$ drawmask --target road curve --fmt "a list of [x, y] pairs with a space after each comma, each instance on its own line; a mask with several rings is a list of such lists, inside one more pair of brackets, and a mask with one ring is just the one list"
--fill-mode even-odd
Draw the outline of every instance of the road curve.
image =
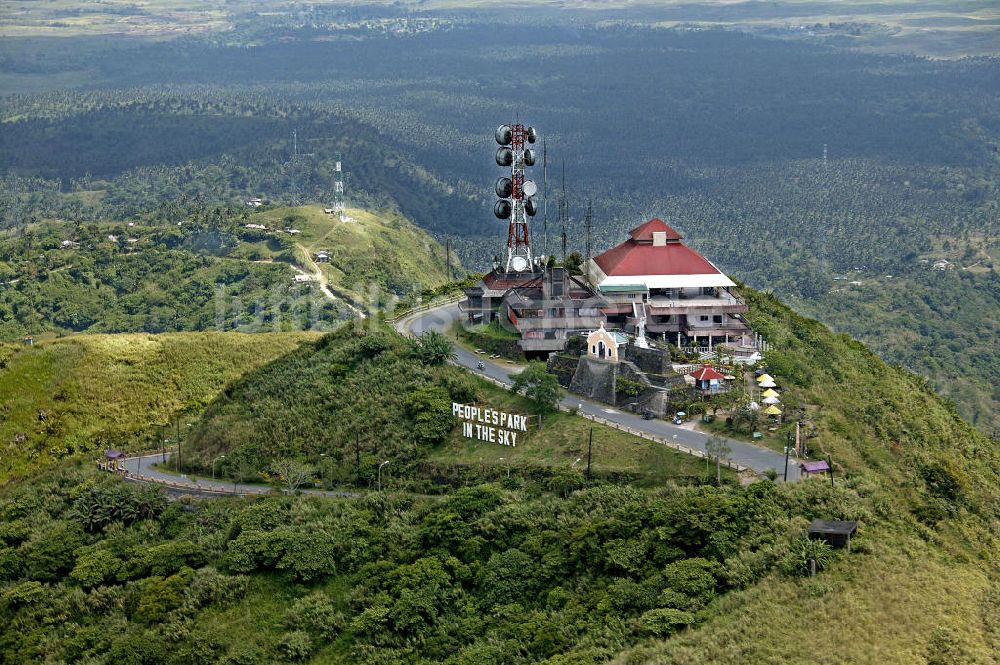
[[[618, 410], [602, 403], [594, 402], [577, 395], [570, 394], [561, 401], [563, 405], [569, 407], [577, 406], [580, 412], [649, 434], [654, 437], [671, 440], [689, 448], [704, 452], [709, 436], [659, 419], [645, 420], [638, 415]], [[463, 316], [455, 302], [424, 311], [416, 312], [405, 316], [396, 321], [395, 326], [397, 331], [404, 335], [419, 335], [428, 331], [446, 332]], [[778, 472], [778, 479], [782, 478], [785, 461], [784, 455], [763, 447], [732, 439], [725, 439], [731, 449], [730, 460], [760, 473], [773, 469]], [[456, 344], [455, 349], [455, 363], [475, 372], [478, 362], [484, 362], [484, 368], [481, 373], [509, 385], [511, 368], [499, 365]], [[793, 460], [788, 461], [788, 481], [798, 481], [800, 476], [799, 465]]]
[[[264, 495], [269, 494], [275, 489], [269, 486], [218, 480], [193, 479], [184, 474], [152, 466], [157, 463], [168, 461], [172, 453], [166, 453], [156, 453], [126, 458], [123, 462], [128, 478], [133, 481], [161, 485], [173, 491], [187, 492], [205, 496], [228, 496]], [[361, 495], [355, 492], [329, 491], [304, 488], [300, 490], [305, 494], [338, 497], [355, 497]]]

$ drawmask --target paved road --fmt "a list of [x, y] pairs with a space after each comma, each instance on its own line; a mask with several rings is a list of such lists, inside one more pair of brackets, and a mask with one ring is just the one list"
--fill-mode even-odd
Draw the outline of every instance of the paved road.
[[[239, 495], [265, 495], [273, 491], [272, 487], [259, 485], [199, 479], [195, 480], [187, 476], [164, 469], [157, 469], [152, 466], [163, 460], [164, 456], [158, 453], [135, 457], [124, 459], [124, 465], [131, 478], [138, 481], [163, 485], [175, 490], [188, 491], [206, 495], [234, 494]], [[356, 497], [358, 493], [350, 492], [303, 489], [302, 493], [336, 497]], [[165, 455], [166, 460], [170, 460], [171, 452]]]
[[[709, 435], [661, 420], [645, 420], [634, 414], [614, 409], [604, 404], [588, 400], [577, 395], [569, 395], [561, 401], [567, 407], [577, 406], [580, 411], [658, 437], [672, 440], [687, 447], [704, 452]], [[453, 303], [422, 312], [411, 314], [397, 321], [396, 330], [405, 335], [418, 335], [431, 330], [446, 333], [462, 315], [457, 304]], [[784, 467], [784, 455], [763, 447], [731, 439], [726, 440], [731, 449], [731, 460], [760, 473], [774, 468], [781, 479]], [[474, 371], [481, 360], [484, 364], [483, 374], [510, 385], [509, 375], [515, 371], [509, 366], [495, 363], [456, 344], [456, 363]], [[798, 481], [800, 468], [794, 460], [789, 460], [788, 477], [790, 481]]]

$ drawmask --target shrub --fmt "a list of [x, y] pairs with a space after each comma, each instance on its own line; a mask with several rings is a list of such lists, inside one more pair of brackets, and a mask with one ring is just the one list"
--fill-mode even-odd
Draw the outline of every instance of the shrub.
[[27, 575], [32, 579], [44, 581], [56, 581], [74, 568], [76, 562], [75, 550], [85, 544], [84, 534], [79, 525], [71, 522], [59, 522], [41, 532], [38, 538], [29, 542], [24, 557], [24, 563]]
[[179, 575], [171, 576], [165, 579], [161, 577], [151, 577], [144, 580], [140, 583], [140, 596], [138, 605], [133, 617], [135, 620], [146, 623], [154, 623], [162, 621], [169, 612], [180, 607], [184, 599], [184, 591], [187, 585], [189, 576]]
[[692, 599], [692, 605], [698, 606], [706, 604], [714, 597], [717, 585], [716, 573], [718, 569], [718, 564], [703, 558], [691, 558], [668, 564], [665, 568], [666, 588], [688, 597]]
[[95, 532], [114, 522], [129, 524], [139, 520], [152, 518], [160, 514], [166, 506], [166, 497], [162, 488], [150, 485], [135, 485], [116, 480], [97, 482], [84, 489], [74, 501], [72, 514], [87, 531]]
[[422, 364], [433, 366], [441, 365], [454, 357], [455, 353], [451, 341], [444, 335], [435, 331], [429, 331], [411, 340], [411, 352], [414, 358]]
[[809, 575], [811, 571], [810, 560], [816, 560], [816, 570], [821, 570], [827, 567], [832, 560], [833, 552], [829, 544], [821, 540], [815, 540], [804, 536], [792, 542], [786, 555], [781, 564], [781, 571], [789, 575]]
[[313, 644], [309, 634], [300, 630], [287, 633], [283, 636], [279, 645], [279, 652], [286, 658], [293, 661], [304, 661], [310, 656], [313, 650]]
[[336, 610], [330, 597], [321, 591], [317, 591], [297, 600], [285, 614], [284, 623], [286, 627], [304, 630], [312, 637], [327, 641], [334, 640], [344, 624], [344, 615]]
[[122, 562], [109, 551], [101, 549], [97, 549], [85, 553], [78, 558], [76, 564], [69, 577], [85, 588], [91, 588], [114, 579], [122, 568]]
[[660, 608], [644, 612], [639, 619], [640, 624], [644, 631], [651, 635], [662, 637], [667, 636], [681, 627], [694, 624], [694, 617], [692, 613], [680, 610], [665, 608]]

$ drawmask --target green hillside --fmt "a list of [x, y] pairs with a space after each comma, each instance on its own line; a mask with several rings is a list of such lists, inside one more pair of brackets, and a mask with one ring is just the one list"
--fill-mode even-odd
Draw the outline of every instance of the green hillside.
[[155, 429], [179, 416], [188, 423], [230, 383], [251, 369], [286, 354], [303, 343], [318, 337], [313, 333], [284, 333], [249, 335], [233, 333], [180, 333], [164, 334], [81, 335], [36, 343], [32, 348], [14, 344], [0, 345], [0, 407], [4, 411], [0, 426], [0, 481], [16, 478], [66, 456], [113, 446], [136, 448], [153, 439]]
[[[230, 330], [246, 332], [275, 332], [307, 329], [326, 331], [357, 314], [357, 309], [383, 304], [390, 293], [401, 296], [447, 283], [444, 248], [396, 212], [351, 210], [352, 222], [342, 223], [315, 206], [275, 209], [252, 215], [245, 209], [191, 206], [123, 222], [80, 224], [59, 221], [39, 222], [24, 230], [0, 232], [0, 341], [49, 332], [155, 332]], [[293, 283], [293, 275], [317, 271], [312, 255], [321, 249], [330, 252], [331, 262], [319, 264], [334, 293], [325, 293], [317, 282]], [[285, 232], [286, 227], [300, 230], [296, 235]], [[248, 228], [247, 224], [262, 225], [267, 229]]]
[[[302, 206], [272, 209], [252, 216], [252, 222], [278, 228], [291, 227], [302, 232], [294, 237], [300, 247], [312, 255], [325, 250], [330, 256], [329, 263], [319, 264], [332, 285], [362, 296], [367, 295], [373, 281], [382, 289], [401, 295], [415, 289], [439, 287], [452, 279], [447, 274], [444, 247], [400, 214], [389, 210], [374, 212], [351, 208], [347, 209], [348, 221], [342, 222], [319, 206]], [[460, 266], [453, 254], [453, 274], [460, 274]]]
[[[342, 330], [280, 353], [246, 372], [212, 398], [188, 441], [193, 469], [224, 453], [223, 473], [272, 473], [277, 461], [290, 458], [314, 465], [314, 479], [341, 486], [361, 484], [359, 497], [276, 496], [254, 500], [166, 502], [154, 490], [122, 484], [72, 462], [0, 491], [0, 620], [18, 629], [0, 633], [0, 650], [9, 662], [80, 661], [99, 663], [545, 663], [854, 663], [878, 663], [995, 663], [1000, 641], [1000, 590], [994, 570], [1000, 539], [1000, 458], [995, 445], [961, 420], [921, 379], [884, 363], [862, 345], [796, 314], [769, 295], [745, 290], [753, 323], [773, 345], [767, 367], [781, 385], [787, 414], [807, 418], [813, 448], [832, 455], [837, 471], [834, 487], [825, 478], [796, 484], [703, 485], [696, 470], [666, 462], [659, 465], [683, 483], [643, 478], [635, 466], [658, 464], [635, 441], [611, 439], [592, 482], [573, 464], [583, 429], [572, 415], [549, 416], [512, 457], [456, 437], [448, 406], [452, 399], [530, 412], [531, 406], [443, 363], [441, 354], [382, 330]], [[851, 553], [808, 544], [803, 529], [814, 518], [857, 519], [861, 525]], [[428, 468], [439, 480], [481, 483], [432, 497]], [[387, 460], [384, 493], [370, 490], [378, 461]], [[821, 562], [818, 577], [808, 577], [805, 561], [812, 556]], [[360, 431], [360, 471], [357, 467], [354, 431]]]
[[[425, 360], [413, 344], [385, 328], [359, 334], [347, 327], [245, 374], [213, 402], [193, 430], [183, 462], [187, 470], [208, 475], [216, 457], [227, 455], [218, 465], [219, 472], [262, 481], [278, 461], [292, 456], [314, 466], [310, 482], [339, 486], [373, 487], [379, 462], [390, 460], [386, 473], [394, 488], [436, 492], [452, 483], [464, 484], [501, 478], [510, 469], [516, 476], [540, 479], [545, 483], [581, 481], [580, 466], [570, 473], [576, 459], [586, 457], [590, 422], [569, 414], [553, 413], [533, 422], [515, 448], [465, 439], [453, 423], [451, 403], [482, 404], [508, 413], [537, 414], [539, 409], [526, 399], [512, 394], [453, 366]], [[661, 485], [667, 481], [697, 482], [706, 475], [704, 462], [604, 426], [594, 426], [593, 472], [600, 477], [647, 485]]]

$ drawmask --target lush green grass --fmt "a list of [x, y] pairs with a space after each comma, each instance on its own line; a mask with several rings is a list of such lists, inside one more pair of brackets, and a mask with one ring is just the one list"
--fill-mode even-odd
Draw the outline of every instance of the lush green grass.
[[[774, 575], [748, 589], [732, 593], [711, 609], [705, 624], [665, 642], [645, 645], [625, 652], [612, 662], [676, 665], [683, 663], [870, 663], [996, 663], [1000, 589], [983, 562], [971, 562], [945, 554], [937, 543], [888, 529], [876, 528], [862, 534], [856, 541], [856, 552], [816, 578], [791, 579]], [[817, 634], [831, 638], [817, 641]]]
[[[461, 428], [456, 427], [447, 441], [435, 449], [428, 458], [435, 462], [491, 467], [502, 476], [509, 467], [515, 475], [519, 468], [540, 467], [555, 471], [574, 469], [578, 472], [586, 468], [590, 435], [593, 429], [592, 472], [599, 475], [621, 474], [626, 477], [633, 475], [641, 486], [655, 486], [672, 481], [703, 478], [714, 473], [714, 466], [709, 469], [704, 461], [607, 426], [593, 423], [581, 417], [561, 412], [546, 416], [539, 425], [534, 417], [528, 431], [515, 448], [464, 438]], [[480, 388], [482, 405], [510, 413], [532, 413], [534, 407], [526, 400], [483, 380]], [[735, 473], [725, 468], [724, 478], [732, 479]]]
[[[191, 448], [185, 459], [191, 470], [204, 472], [221, 453], [228, 457], [218, 465], [224, 473], [257, 478], [270, 472], [276, 460], [293, 456], [315, 464], [314, 480], [334, 484], [374, 485], [380, 461], [391, 462], [382, 477], [393, 486], [429, 491], [442, 475], [460, 483], [500, 477], [509, 466], [532, 477], [568, 476], [581, 483], [585, 462], [572, 465], [577, 458], [585, 458], [591, 422], [579, 417], [557, 412], [533, 421], [514, 447], [464, 439], [460, 427], [451, 414], [451, 402], [480, 404], [508, 412], [530, 415], [538, 412], [533, 403], [455, 367], [420, 362], [410, 343], [391, 332], [377, 331], [362, 334], [346, 328], [250, 372], [235, 383], [206, 410], [204, 418], [193, 430]], [[607, 427], [594, 424], [593, 473], [651, 486], [673, 481], [700, 481], [706, 474], [704, 462]]]
[[0, 346], [0, 402], [5, 413], [0, 425], [3, 454], [0, 463], [0, 480], [6, 480], [70, 454], [95, 450], [104, 446], [141, 447], [154, 436], [154, 428], [185, 412], [184, 422], [192, 420], [227, 384], [253, 368], [284, 355], [318, 335], [311, 333], [244, 334], [232, 333], [179, 333], [163, 334], [84, 335], [39, 342], [30, 348], [11, 343]]
[[[330, 254], [330, 261], [320, 265], [332, 285], [368, 297], [372, 282], [381, 289], [401, 294], [411, 291], [440, 286], [448, 282], [444, 247], [398, 213], [389, 210], [369, 211], [351, 208], [346, 211], [351, 221], [341, 222], [337, 217], [324, 213], [323, 208], [315, 205], [272, 209], [253, 216], [253, 221], [277, 228], [295, 228], [302, 232], [293, 238], [300, 247], [311, 255], [323, 250]], [[453, 254], [453, 270], [460, 274], [460, 265]]]
[[[771, 576], [751, 588], [731, 594], [709, 610], [707, 623], [668, 640], [630, 649], [618, 658], [617, 663], [712, 663], [859, 662], [906, 663], [920, 662], [995, 663], [1000, 607], [994, 567], [997, 540], [998, 454], [996, 446], [961, 419], [953, 406], [937, 396], [925, 382], [901, 368], [888, 366], [857, 342], [796, 314], [771, 296], [747, 291], [751, 322], [774, 346], [767, 358], [769, 371], [780, 384], [786, 413], [804, 409], [819, 433], [810, 443], [816, 451], [831, 453], [843, 483], [862, 489], [870, 515], [862, 521], [857, 551], [814, 580], [792, 580]], [[838, 636], [819, 645], [815, 640], [818, 634]]]

